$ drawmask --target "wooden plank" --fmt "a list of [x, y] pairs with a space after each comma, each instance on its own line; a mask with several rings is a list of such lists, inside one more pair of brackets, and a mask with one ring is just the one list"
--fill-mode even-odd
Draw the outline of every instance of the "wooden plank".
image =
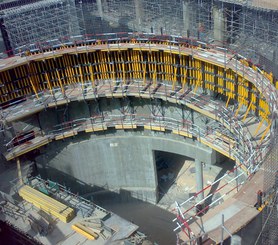
[[172, 133], [180, 135], [185, 137], [192, 138], [192, 134], [188, 132], [179, 130], [173, 130]]
[[145, 125], [144, 128], [145, 129], [156, 131], [160, 131], [164, 132], [165, 131], [165, 127], [155, 126], [149, 125]]
[[137, 125], [132, 124], [134, 125], [128, 124], [124, 124], [120, 125], [115, 125], [115, 129], [133, 129], [137, 128]]
[[54, 199], [35, 189], [29, 186], [25, 185], [24, 186], [20, 188], [19, 193], [20, 196], [25, 200], [31, 203], [38, 208], [54, 216], [64, 222], [67, 223], [75, 217], [75, 214], [73, 209], [62, 203]]
[[55, 136], [55, 140], [59, 140], [74, 136], [78, 134], [78, 132], [73, 130], [71, 131], [69, 131], [57, 136]]
[[90, 127], [85, 129], [86, 134], [87, 133], [91, 132], [95, 132], [107, 130], [107, 127], [105, 126], [101, 126], [103, 127]]

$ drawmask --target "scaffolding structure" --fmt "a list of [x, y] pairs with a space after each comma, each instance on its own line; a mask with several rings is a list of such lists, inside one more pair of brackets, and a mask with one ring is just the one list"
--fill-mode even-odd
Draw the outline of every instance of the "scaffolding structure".
[[[264, 180], [264, 186], [266, 198], [266, 207], [263, 211], [262, 218], [262, 227], [261, 238], [262, 244], [273, 245], [278, 243], [278, 233], [277, 229], [278, 223], [278, 170], [277, 162], [278, 156], [278, 133], [277, 127], [272, 140], [272, 149], [266, 159], [264, 166], [264, 171], [266, 172]], [[259, 242], [260, 237], [259, 235], [258, 240]]]
[[[40, 43], [59, 39], [58, 43], [63, 43], [60, 38], [78, 36], [85, 33], [102, 33], [122, 31], [135, 31], [148, 33], [167, 34], [178, 36], [184, 36], [197, 39], [206, 43], [220, 44], [242, 55], [251, 59], [253, 64], [260, 64], [262, 68], [278, 77], [278, 45], [277, 41], [278, 35], [278, 9], [273, 5], [257, 5], [258, 1], [244, 0], [162, 0], [98, 0], [94, 1], [86, 0], [80, 2], [72, 0], [46, 0], [22, 6], [3, 10], [3, 20], [12, 48], [18, 50], [27, 44], [34, 44], [39, 50]], [[265, 187], [266, 193], [272, 193], [272, 198], [263, 212], [263, 231], [261, 235], [264, 244], [275, 244], [278, 236], [276, 229], [277, 225], [277, 163], [278, 155], [277, 128], [272, 128], [272, 147], [264, 167], [266, 172], [265, 181]], [[68, 74], [76, 69], [78, 75], [73, 78], [81, 81], [81, 88], [88, 94], [89, 83], [83, 81], [82, 68], [88, 74], [100, 76], [102, 80], [109, 78], [114, 81], [113, 72], [110, 71], [104, 76], [92, 72], [87, 65], [80, 65], [77, 61], [77, 65], [65, 69]], [[113, 65], [117, 63], [119, 72], [128, 66], [121, 60], [110, 64], [108, 55], [107, 63], [104, 57], [98, 64]], [[50, 81], [46, 71], [45, 78], [49, 85], [53, 83], [57, 88], [57, 81], [61, 83], [60, 77], [56, 73], [57, 78]], [[53, 134], [62, 134], [61, 138], [65, 138], [65, 134], [69, 129], [61, 127]], [[55, 89], [51, 85], [50, 89], [56, 104]], [[134, 123], [134, 114], [129, 123]], [[156, 126], [162, 129], [161, 121]], [[126, 78], [123, 74], [122, 78], [125, 83]], [[62, 85], [60, 94], [64, 93]], [[156, 58], [152, 55], [149, 60]], [[124, 94], [125, 89], [119, 92]], [[200, 137], [197, 133], [193, 136]], [[49, 69], [50, 74], [54, 71]], [[119, 36], [115, 35], [114, 40]], [[6, 82], [13, 82], [6, 79]], [[41, 47], [46, 46], [42, 43]], [[94, 94], [95, 90], [90, 91]], [[123, 122], [122, 118], [118, 121]], [[228, 81], [226, 78], [222, 80]]]
[[29, 43], [41, 42], [48, 40], [83, 34], [135, 31], [149, 33], [178, 35], [196, 38], [202, 41], [224, 45], [251, 59], [253, 63], [261, 64], [268, 72], [272, 71], [278, 78], [277, 63], [278, 45], [276, 41], [278, 36], [278, 11], [276, 5], [268, 0], [264, 0], [263, 4], [254, 0], [162, 0], [85, 0], [81, 1], [69, 0], [51, 0], [39, 1], [29, 4], [24, 1], [15, 7], [7, 8], [1, 11], [3, 15], [4, 24], [13, 49]]
[[2, 12], [3, 16], [3, 24], [7, 32], [11, 48], [16, 49], [20, 49], [20, 47], [29, 43], [37, 43], [67, 36], [73, 36], [83, 34], [84, 23], [82, 21], [82, 13], [81, 15], [79, 5], [75, 5], [75, 0], [44, 0], [29, 4], [3, 10]]
[[274, 5], [270, 1], [266, 0], [263, 5], [251, 0], [226, 0], [222, 1], [202, 0], [127, 0], [107, 0], [89, 1], [82, 2], [86, 22], [91, 24], [86, 26], [86, 33], [114, 32], [123, 31], [134, 31], [161, 34], [178, 35], [196, 38], [206, 42], [214, 42], [221, 43], [225, 46], [233, 49], [238, 53], [251, 58], [254, 63], [262, 64], [268, 72], [276, 70], [273, 64], [278, 62], [277, 55], [278, 46], [276, 41], [278, 36], [278, 12]]

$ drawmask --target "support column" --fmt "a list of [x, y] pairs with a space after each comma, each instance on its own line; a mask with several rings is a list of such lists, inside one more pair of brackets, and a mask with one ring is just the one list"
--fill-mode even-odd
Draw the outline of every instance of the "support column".
[[17, 163], [17, 167], [18, 175], [19, 182], [22, 186], [23, 182], [21, 169], [21, 166], [20, 159], [18, 158], [16, 159]]
[[226, 24], [225, 17], [223, 11], [223, 9], [218, 7], [219, 6], [214, 6], [213, 8], [213, 12], [214, 30], [214, 39], [215, 41], [221, 43], [219, 44], [223, 44], [225, 40], [224, 36], [225, 32]]
[[[203, 191], [203, 169], [202, 162], [198, 159], [196, 157], [195, 162], [195, 173], [197, 186], [196, 189], [196, 193], [200, 192], [202, 189]], [[196, 200], [198, 201], [196, 202], [202, 201], [200, 200], [204, 199], [204, 192], [202, 192], [198, 195], [198, 196]]]
[[97, 7], [99, 15], [101, 18], [102, 20], [103, 16], [103, 11], [102, 0], [97, 0]]
[[108, 9], [108, 5], [107, 0], [102, 0], [102, 4], [103, 8], [102, 8], [104, 13], [108, 13], [109, 12]]
[[190, 12], [188, 0], [183, 0], [182, 4], [183, 16], [183, 30], [186, 36], [187, 35], [188, 37], [190, 26]]
[[142, 31], [140, 30], [142, 26], [143, 13], [144, 13], [143, 9], [142, 0], [134, 0], [135, 7], [136, 23], [136, 30], [134, 31]]

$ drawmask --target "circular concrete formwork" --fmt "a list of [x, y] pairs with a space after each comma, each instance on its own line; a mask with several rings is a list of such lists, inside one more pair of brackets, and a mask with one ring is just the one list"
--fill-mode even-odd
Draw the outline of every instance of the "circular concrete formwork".
[[[277, 129], [273, 126], [275, 111], [277, 107], [277, 91], [267, 78], [261, 71], [234, 54], [212, 49], [207, 46], [202, 48], [192, 45], [184, 40], [179, 43], [170, 39], [166, 40], [160, 37], [139, 39], [128, 36], [124, 43], [120, 43], [108, 40], [94, 42], [89, 45], [72, 46], [49, 51], [39, 52], [26, 57], [13, 57], [8, 64], [2, 62], [3, 67], [0, 72], [0, 76], [8, 78], [8, 74], [16, 74], [18, 87], [22, 86], [23, 98], [16, 94], [10, 80], [4, 85], [7, 96], [3, 98], [2, 122], [6, 132], [8, 152], [4, 156], [9, 160], [22, 156], [28, 152], [47, 144], [59, 145], [59, 141], [71, 137], [78, 139], [82, 132], [97, 134], [111, 128], [118, 130], [134, 130], [137, 126], [149, 131], [168, 132], [197, 141], [233, 159], [248, 174], [254, 174], [263, 161], [268, 148], [269, 132]], [[223, 125], [219, 128], [207, 127], [202, 128], [192, 121], [186, 122], [165, 117], [160, 111], [162, 107], [158, 104], [152, 104], [151, 115], [145, 116], [141, 114], [131, 112], [114, 115], [98, 115], [94, 116], [89, 112], [79, 111], [87, 117], [73, 116], [72, 120], [68, 120], [66, 112], [70, 106], [75, 112], [74, 101], [93, 101], [102, 98], [131, 98], [156, 100], [183, 106], [202, 115], [205, 121], [212, 120]], [[49, 108], [63, 109], [61, 113], [62, 123], [55, 125], [51, 124], [53, 131], [38, 125], [39, 132], [34, 131], [34, 138], [28, 140], [28, 145], [24, 144], [14, 145], [15, 136], [13, 130], [19, 128], [26, 129], [27, 124], [24, 119], [29, 118], [45, 109], [52, 110]], [[118, 143], [112, 140], [109, 144], [110, 148], [118, 147]], [[23, 105], [23, 109], [18, 114], [18, 106], [12, 103]], [[43, 69], [43, 75], [33, 71]], [[30, 79], [26, 80], [24, 74], [29, 74]], [[156, 189], [156, 183], [150, 188]], [[86, 175], [86, 167], [82, 170]], [[34, 97], [29, 96], [33, 91]], [[42, 123], [35, 120], [37, 124]]]

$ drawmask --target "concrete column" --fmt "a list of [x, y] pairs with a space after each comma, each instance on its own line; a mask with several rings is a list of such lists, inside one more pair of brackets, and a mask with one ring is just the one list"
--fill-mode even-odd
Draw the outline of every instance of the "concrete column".
[[135, 7], [136, 21], [136, 31], [140, 31], [140, 29], [142, 25], [142, 19], [144, 18], [143, 16], [144, 12], [142, 2], [142, 0], [134, 0]]
[[[202, 162], [198, 159], [196, 157], [195, 162], [195, 173], [197, 186], [196, 189], [196, 193], [197, 193], [202, 190], [203, 190], [203, 169]], [[202, 200], [204, 197], [204, 192], [202, 192], [198, 195], [197, 200], [197, 202]]]
[[216, 6], [214, 6], [213, 8], [213, 12], [214, 30], [214, 39], [215, 41], [220, 43], [221, 45], [225, 40], [224, 38], [226, 22], [225, 19], [223, 11], [224, 10]]
[[103, 11], [102, 0], [97, 0], [97, 6], [98, 12], [100, 17], [103, 18]]
[[183, 27], [184, 33], [188, 34], [187, 33], [187, 32], [190, 28], [190, 13], [189, 4], [187, 0], [183, 0], [182, 4], [183, 16]]
[[22, 186], [23, 182], [21, 169], [21, 165], [20, 160], [18, 157], [16, 161], [17, 161], [17, 166], [18, 176], [19, 182]]
[[102, 7], [103, 5], [103, 11], [104, 13], [108, 13], [109, 11], [108, 12], [108, 7], [107, 0], [103, 0], [102, 3], [103, 1]]

